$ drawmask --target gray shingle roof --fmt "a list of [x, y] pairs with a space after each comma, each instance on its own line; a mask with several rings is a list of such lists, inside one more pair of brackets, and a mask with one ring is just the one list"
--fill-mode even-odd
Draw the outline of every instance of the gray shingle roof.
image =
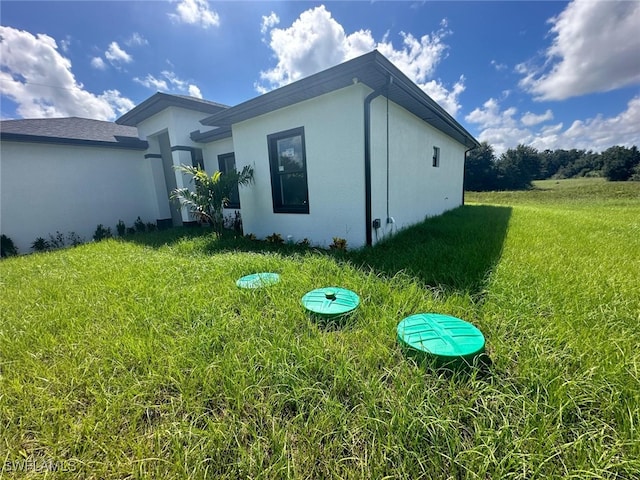
[[142, 121], [158, 113], [168, 107], [173, 106], [201, 112], [207, 114], [214, 114], [227, 108], [228, 106], [202, 99], [183, 95], [175, 95], [158, 92], [153, 95], [116, 120], [116, 123], [121, 125], [136, 126]]
[[64, 118], [26, 119], [0, 121], [0, 139], [6, 141], [85, 145], [146, 150], [148, 147], [147, 142], [140, 139], [136, 128], [110, 122], [74, 117]]

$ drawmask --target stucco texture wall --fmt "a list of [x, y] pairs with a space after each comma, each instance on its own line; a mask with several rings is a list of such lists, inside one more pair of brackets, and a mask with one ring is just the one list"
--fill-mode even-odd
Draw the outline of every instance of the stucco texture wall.
[[[367, 87], [357, 84], [233, 125], [233, 135], [237, 169], [249, 164], [254, 167], [254, 185], [239, 189], [245, 233], [252, 233], [261, 239], [275, 232], [285, 237], [291, 235], [296, 242], [308, 238], [314, 244], [327, 247], [334, 237], [345, 238], [351, 248], [361, 246], [365, 243], [364, 175], [363, 112], [363, 101]], [[309, 200], [309, 214], [291, 213], [274, 213], [273, 208], [267, 135], [304, 126]]]
[[90, 242], [98, 223], [108, 227], [115, 233], [115, 224], [121, 219], [130, 227], [139, 215], [144, 222], [155, 222], [158, 217], [158, 210], [151, 166], [140, 151], [94, 147], [40, 144], [16, 142], [2, 142], [0, 146], [0, 231], [11, 238], [22, 253], [29, 253], [31, 244], [38, 237], [48, 238], [49, 234], [74, 232]]
[[[465, 147], [447, 135], [429, 125], [392, 101], [388, 101], [388, 154], [389, 162], [388, 175], [389, 181], [388, 212], [395, 222], [387, 224], [387, 98], [381, 95], [372, 102], [372, 218], [381, 220], [381, 229], [372, 231], [374, 243], [385, 238], [399, 230], [422, 221], [427, 217], [439, 215], [462, 204], [464, 161]], [[438, 167], [433, 167], [433, 146], [440, 147], [440, 159]]]

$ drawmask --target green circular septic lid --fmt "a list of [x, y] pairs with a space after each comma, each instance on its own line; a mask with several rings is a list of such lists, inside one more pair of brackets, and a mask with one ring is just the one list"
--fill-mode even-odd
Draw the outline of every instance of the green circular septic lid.
[[308, 310], [314, 313], [324, 316], [339, 316], [350, 312], [357, 308], [360, 302], [359, 296], [354, 292], [346, 289], [335, 287], [326, 287], [310, 291], [302, 297], [302, 304]]
[[276, 273], [263, 272], [261, 273], [251, 274], [242, 277], [236, 281], [236, 285], [241, 288], [250, 289], [254, 289], [263, 287], [278, 283], [280, 280], [280, 276]]
[[446, 363], [459, 360], [472, 361], [474, 357], [483, 353], [485, 346], [485, 340], [481, 331], [471, 324], [453, 316], [431, 313], [423, 313], [409, 316], [399, 323], [397, 329], [397, 338], [400, 343], [414, 353], [418, 352], [433, 356], [438, 363]]

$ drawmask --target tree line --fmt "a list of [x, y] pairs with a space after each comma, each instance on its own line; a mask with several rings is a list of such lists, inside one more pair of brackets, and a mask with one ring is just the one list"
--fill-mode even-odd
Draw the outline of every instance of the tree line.
[[539, 151], [534, 147], [522, 145], [510, 149], [496, 157], [493, 147], [486, 142], [482, 142], [481, 146], [469, 152], [467, 156], [465, 171], [465, 189], [471, 191], [508, 190], [524, 189], [531, 188], [533, 180], [575, 178], [580, 177], [603, 177], [611, 181], [640, 181], [640, 152], [635, 145], [631, 147], [614, 146], [600, 153], [574, 149], [568, 150], [560, 149]]

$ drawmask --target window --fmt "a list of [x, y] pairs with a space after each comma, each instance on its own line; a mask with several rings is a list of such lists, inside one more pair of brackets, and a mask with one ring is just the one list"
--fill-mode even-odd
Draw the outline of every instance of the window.
[[440, 159], [440, 148], [435, 146], [433, 148], [433, 161], [432, 166], [435, 167], [439, 167]]
[[274, 213], [309, 213], [307, 175], [304, 134], [304, 127], [294, 129], [267, 136], [271, 171], [271, 177], [273, 204]]
[[[235, 164], [235, 157], [234, 152], [230, 153], [218, 155], [218, 159], [219, 171], [223, 174], [234, 171], [236, 167]], [[238, 185], [235, 185], [229, 196], [229, 201], [225, 208], [235, 208], [239, 209], [240, 205], [239, 192]]]
[[204, 169], [204, 167], [203, 154], [202, 149], [194, 148], [191, 151], [192, 166], [195, 167], [199, 167], [200, 169]]

